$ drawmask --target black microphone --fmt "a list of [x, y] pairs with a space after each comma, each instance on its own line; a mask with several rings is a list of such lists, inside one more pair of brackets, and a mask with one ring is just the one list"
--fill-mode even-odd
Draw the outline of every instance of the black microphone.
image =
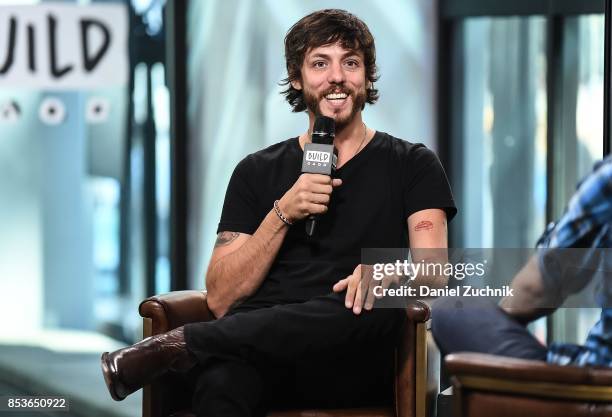
[[[333, 143], [335, 132], [335, 122], [333, 118], [322, 116], [317, 116], [315, 120], [311, 137], [312, 143], [305, 143], [302, 167], [302, 173], [314, 173], [332, 176], [335, 172], [337, 159], [337, 150]], [[316, 225], [316, 216], [311, 214], [306, 221], [306, 235], [313, 236]]]

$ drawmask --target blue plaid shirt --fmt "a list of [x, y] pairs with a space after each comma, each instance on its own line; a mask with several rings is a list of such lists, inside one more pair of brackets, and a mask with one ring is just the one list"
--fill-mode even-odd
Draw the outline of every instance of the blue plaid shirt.
[[[563, 216], [557, 223], [549, 226], [538, 242], [537, 248], [612, 248], [612, 155], [595, 165], [594, 171], [580, 183]], [[598, 294], [597, 300], [602, 307], [600, 319], [590, 331], [584, 345], [576, 345], [557, 343], [552, 343], [548, 349], [547, 362], [565, 365], [570, 364], [582, 366], [612, 366], [612, 310], [610, 300], [606, 298], [608, 294]], [[612, 284], [606, 282], [605, 288]]]

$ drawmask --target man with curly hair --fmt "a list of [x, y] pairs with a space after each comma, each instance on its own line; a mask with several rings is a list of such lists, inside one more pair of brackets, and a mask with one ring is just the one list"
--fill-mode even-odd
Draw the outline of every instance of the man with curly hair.
[[[307, 112], [309, 125], [302, 134], [247, 156], [235, 168], [227, 190], [215, 245], [206, 276], [207, 302], [217, 321], [190, 324], [102, 357], [102, 367], [111, 396], [119, 401], [168, 369], [197, 367], [199, 375], [192, 405], [199, 416], [246, 416], [263, 414], [271, 407], [353, 407], [392, 402], [393, 351], [406, 314], [400, 309], [373, 308], [374, 300], [362, 291], [361, 248], [447, 248], [447, 221], [456, 211], [446, 176], [435, 154], [421, 144], [413, 144], [366, 126], [362, 119], [362, 109], [378, 100], [376, 57], [373, 37], [364, 21], [343, 10], [321, 10], [304, 17], [291, 28], [285, 38], [287, 76], [283, 93], [295, 112]], [[339, 153], [334, 177], [301, 172], [304, 145], [310, 141], [316, 115], [323, 115], [335, 119], [335, 146]], [[310, 215], [320, 215], [315, 235], [306, 236], [303, 223]]]

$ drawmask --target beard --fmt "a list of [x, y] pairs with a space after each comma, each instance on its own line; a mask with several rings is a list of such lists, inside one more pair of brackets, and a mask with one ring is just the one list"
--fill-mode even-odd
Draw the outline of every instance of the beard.
[[[335, 131], [342, 131], [354, 118], [359, 111], [361, 111], [366, 101], [366, 89], [355, 92], [340, 86], [340, 92], [347, 94], [347, 100], [350, 96], [352, 99], [352, 108], [347, 116], [336, 115], [335, 120]], [[337, 86], [325, 92], [318, 97], [316, 95], [305, 89], [303, 90], [304, 102], [307, 107], [307, 109], [316, 115], [322, 115], [320, 104], [322, 100], [325, 100], [325, 95], [338, 90]]]

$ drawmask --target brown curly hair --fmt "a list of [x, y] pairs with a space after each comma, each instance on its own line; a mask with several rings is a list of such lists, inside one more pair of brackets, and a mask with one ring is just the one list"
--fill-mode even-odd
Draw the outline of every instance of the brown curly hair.
[[300, 112], [307, 109], [302, 91], [294, 88], [290, 82], [294, 80], [301, 80], [301, 69], [306, 53], [309, 49], [340, 42], [343, 48], [363, 52], [364, 58], [366, 77], [370, 84], [366, 91], [366, 103], [374, 104], [379, 98], [378, 90], [373, 87], [373, 83], [378, 80], [374, 39], [366, 24], [356, 16], [344, 10], [336, 9], [325, 9], [310, 14], [302, 18], [290, 28], [285, 38], [285, 57], [288, 77], [281, 81], [280, 85], [288, 87], [281, 93], [292, 107], [292, 112]]

